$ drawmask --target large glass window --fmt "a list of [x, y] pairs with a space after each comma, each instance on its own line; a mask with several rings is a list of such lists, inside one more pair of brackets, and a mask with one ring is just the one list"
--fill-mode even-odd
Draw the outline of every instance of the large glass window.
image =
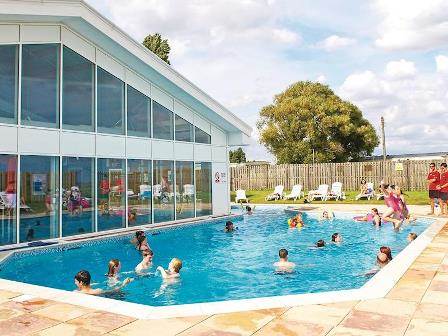
[[17, 191], [16, 187], [17, 165], [17, 157], [14, 155], [0, 155], [0, 234], [0, 245], [16, 244], [16, 227]]
[[47, 156], [21, 156], [20, 202], [20, 242], [24, 242], [53, 238], [59, 237], [59, 158]]
[[63, 48], [63, 67], [62, 118], [63, 128], [85, 131], [94, 131], [94, 97], [95, 67], [93, 63], [66, 47]]
[[197, 127], [195, 127], [195, 142], [197, 143], [210, 144], [211, 142], [211, 137], [209, 134]]
[[194, 171], [194, 166], [193, 162], [176, 161], [176, 201], [177, 199], [176, 208], [176, 219], [183, 219], [190, 218], [194, 217], [195, 203]]
[[174, 192], [173, 188], [174, 180], [174, 166], [173, 161], [163, 161], [157, 160], [154, 161], [153, 174], [153, 193], [154, 215], [154, 221], [155, 223], [175, 220], [174, 219]]
[[204, 216], [212, 214], [212, 168], [210, 162], [197, 162], [195, 165], [196, 197], [196, 217]]
[[159, 139], [173, 140], [173, 112], [172, 112], [160, 104], [153, 100], [153, 137]]
[[38, 45], [23, 45], [22, 50], [22, 75], [21, 120], [22, 124], [35, 126], [59, 128], [59, 79], [60, 57], [60, 45], [56, 44], [40, 44]]
[[184, 119], [176, 115], [175, 118], [175, 140], [180, 141], [193, 142], [194, 140], [194, 126], [190, 123]]
[[127, 86], [127, 131], [129, 136], [151, 137], [151, 99], [146, 96], [130, 86]]
[[94, 232], [95, 228], [94, 195], [95, 190], [94, 177], [95, 171], [93, 158], [62, 157], [62, 207], [63, 211], [62, 220], [62, 236], [66, 236]]
[[97, 116], [98, 132], [116, 134], [124, 134], [124, 84], [121, 80], [99, 67], [98, 66], [97, 81]]
[[128, 199], [128, 226], [133, 226], [147, 224], [152, 222], [151, 206], [152, 192], [152, 174], [151, 161], [147, 160], [130, 159], [128, 162], [128, 193], [127, 191]]
[[18, 84], [18, 45], [0, 45], [0, 122], [5, 123], [17, 123], [17, 106]]
[[98, 185], [97, 190], [98, 206], [98, 217], [97, 219], [98, 231], [102, 231], [107, 230], [125, 227], [125, 203], [126, 199], [125, 184], [125, 160], [119, 159], [97, 159], [97, 181]]

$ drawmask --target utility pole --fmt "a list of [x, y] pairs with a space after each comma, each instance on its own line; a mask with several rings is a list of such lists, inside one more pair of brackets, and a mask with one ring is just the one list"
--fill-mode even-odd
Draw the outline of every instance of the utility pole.
[[385, 134], [385, 123], [384, 118], [385, 117], [381, 116], [381, 130], [382, 144], [383, 160], [384, 164], [386, 160], [386, 151]]

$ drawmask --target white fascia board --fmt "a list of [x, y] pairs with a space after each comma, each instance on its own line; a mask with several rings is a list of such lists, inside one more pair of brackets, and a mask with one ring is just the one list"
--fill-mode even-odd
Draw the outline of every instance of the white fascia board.
[[91, 25], [95, 28], [131, 53], [136, 57], [151, 67], [160, 74], [222, 118], [231, 125], [246, 135], [252, 134], [252, 128], [222, 105], [180, 74], [165, 62], [161, 60], [154, 54], [119, 28], [82, 0], [0, 0], [0, 15], [8, 15], [20, 21], [20, 16], [41, 16], [44, 18], [55, 20], [55, 16], [57, 22], [65, 23], [67, 19], [74, 18], [82, 18], [86, 23]]

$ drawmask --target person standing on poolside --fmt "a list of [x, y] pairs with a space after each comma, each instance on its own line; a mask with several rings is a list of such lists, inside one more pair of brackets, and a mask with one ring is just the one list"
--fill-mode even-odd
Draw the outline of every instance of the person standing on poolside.
[[428, 174], [427, 179], [429, 186], [429, 194], [431, 211], [428, 215], [434, 215], [435, 201], [436, 197], [438, 200], [439, 196], [439, 191], [437, 187], [438, 187], [440, 180], [440, 173], [437, 171], [435, 163], [431, 163], [430, 166], [430, 170]]
[[448, 215], [448, 174], [447, 163], [442, 163], [440, 166], [440, 179], [439, 184], [437, 187], [439, 191], [439, 200], [441, 208], [441, 215], [444, 216]]

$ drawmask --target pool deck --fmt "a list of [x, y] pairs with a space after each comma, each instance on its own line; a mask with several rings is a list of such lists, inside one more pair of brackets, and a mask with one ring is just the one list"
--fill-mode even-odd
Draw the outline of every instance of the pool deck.
[[[320, 335], [359, 336], [370, 335], [387, 336], [404, 335], [408, 336], [435, 335], [448, 335], [448, 221], [384, 298], [368, 300], [315, 305], [305, 305], [292, 307], [199, 316], [165, 319], [143, 320], [31, 296], [16, 292], [0, 290], [0, 335], [62, 335], [66, 336], [115, 335], [158, 335], [234, 336], [241, 335], [294, 335], [309, 336]], [[353, 210], [354, 205], [330, 205], [333, 210]], [[410, 207], [415, 214], [424, 215], [427, 207]], [[364, 211], [372, 206], [356, 206], [357, 210]]]

